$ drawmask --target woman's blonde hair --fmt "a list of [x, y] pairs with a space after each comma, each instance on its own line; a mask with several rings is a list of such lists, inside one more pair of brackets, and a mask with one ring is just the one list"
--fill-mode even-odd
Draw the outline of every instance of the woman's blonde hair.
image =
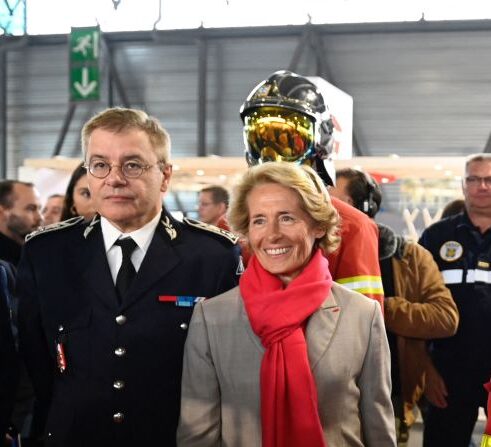
[[292, 163], [268, 162], [248, 169], [234, 187], [228, 215], [228, 219], [232, 229], [238, 233], [247, 237], [250, 218], [247, 199], [253, 188], [260, 185], [271, 183], [280, 185], [293, 190], [299, 196], [301, 208], [313, 219], [315, 225], [325, 231], [325, 235], [316, 241], [327, 255], [338, 247], [340, 239], [338, 232], [339, 217], [337, 211], [332, 205], [328, 192], [321, 179], [313, 169], [305, 165], [298, 166]]

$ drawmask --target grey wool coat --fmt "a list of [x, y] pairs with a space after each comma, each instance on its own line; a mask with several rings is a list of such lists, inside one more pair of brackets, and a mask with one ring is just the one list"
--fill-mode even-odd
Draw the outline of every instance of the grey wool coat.
[[[393, 411], [390, 396], [390, 355], [381, 311], [378, 303], [334, 283], [331, 292], [319, 310], [310, 317], [306, 330], [309, 360], [317, 386], [319, 413], [328, 447], [396, 447]], [[260, 389], [259, 380], [261, 362], [264, 350], [259, 339], [252, 331], [238, 287], [197, 305], [193, 314], [185, 347], [180, 420], [177, 436], [178, 447], [201, 447], [216, 446], [239, 447], [261, 447]]]

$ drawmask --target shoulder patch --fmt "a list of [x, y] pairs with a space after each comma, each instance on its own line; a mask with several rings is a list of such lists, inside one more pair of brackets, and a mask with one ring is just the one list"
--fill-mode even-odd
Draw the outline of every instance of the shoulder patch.
[[451, 240], [444, 243], [440, 248], [439, 252], [440, 256], [443, 260], [448, 262], [452, 262], [456, 261], [462, 257], [464, 251], [462, 245], [456, 241]]
[[196, 228], [216, 234], [221, 236], [225, 238], [235, 245], [238, 242], [239, 238], [238, 236], [231, 232], [220, 228], [213, 225], [207, 224], [197, 220], [186, 218], [184, 218], [182, 222], [192, 227]]
[[33, 238], [42, 234], [45, 234], [54, 231], [68, 228], [73, 226], [79, 223], [85, 221], [82, 215], [77, 217], [71, 218], [60, 222], [41, 227], [33, 232], [32, 232], [25, 237], [26, 242]]

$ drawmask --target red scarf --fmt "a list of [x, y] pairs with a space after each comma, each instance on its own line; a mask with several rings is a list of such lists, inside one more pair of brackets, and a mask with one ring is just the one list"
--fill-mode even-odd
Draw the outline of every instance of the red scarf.
[[262, 361], [260, 374], [261, 394], [262, 447], [325, 447], [322, 428], [318, 412], [317, 390], [308, 359], [307, 348], [303, 327], [307, 319], [318, 310], [329, 294], [332, 283], [327, 261], [319, 248], [301, 274], [290, 282], [284, 290], [282, 280], [264, 269], [254, 255], [250, 260], [248, 266], [240, 280], [240, 290], [253, 331], [260, 338], [265, 350]]

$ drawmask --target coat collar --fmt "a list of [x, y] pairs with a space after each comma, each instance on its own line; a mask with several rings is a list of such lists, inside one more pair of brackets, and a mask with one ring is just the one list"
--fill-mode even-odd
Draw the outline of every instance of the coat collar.
[[403, 256], [405, 242], [402, 236], [396, 234], [393, 229], [386, 225], [377, 222], [377, 226], [379, 230], [379, 260], [383, 260], [389, 258], [396, 257], [400, 260]]
[[[332, 288], [328, 297], [321, 306], [309, 319], [306, 330], [306, 340], [307, 342], [309, 361], [313, 371], [317, 364], [328, 348], [338, 323], [341, 309], [336, 300]], [[253, 331], [248, 318], [240, 292], [238, 298], [240, 300], [242, 325], [249, 337], [259, 350], [263, 353], [264, 349], [259, 338]]]

